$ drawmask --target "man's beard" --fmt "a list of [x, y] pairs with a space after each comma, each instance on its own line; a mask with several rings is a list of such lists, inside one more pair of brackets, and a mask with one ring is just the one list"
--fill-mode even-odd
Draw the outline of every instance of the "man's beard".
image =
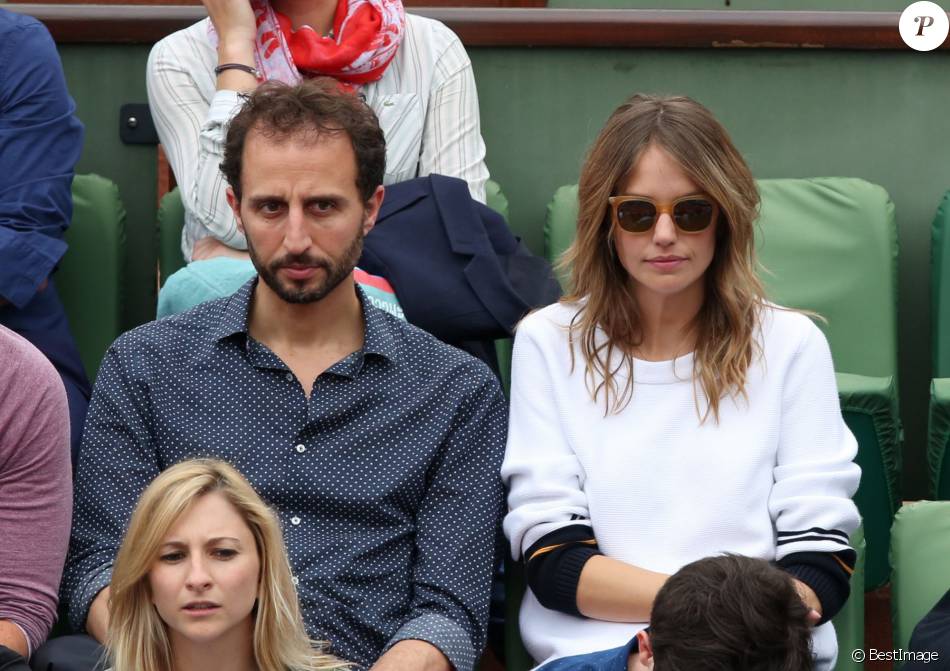
[[[276, 260], [265, 266], [258, 257], [248, 236], [247, 241], [248, 251], [253, 264], [260, 277], [275, 294], [288, 303], [297, 304], [307, 304], [319, 301], [333, 291], [354, 269], [361, 255], [363, 246], [363, 234], [361, 229], [342, 255], [336, 259], [314, 257], [308, 254], [288, 255]], [[324, 270], [324, 280], [319, 281], [319, 273], [313, 278], [299, 282], [290, 281], [282, 283], [278, 274], [280, 269], [292, 265], [299, 267], [311, 267]], [[315, 286], [307, 288], [306, 283], [315, 279], [319, 282]]]

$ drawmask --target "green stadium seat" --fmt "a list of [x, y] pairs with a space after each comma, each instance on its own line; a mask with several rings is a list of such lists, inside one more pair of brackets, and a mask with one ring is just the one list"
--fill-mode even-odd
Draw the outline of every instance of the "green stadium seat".
[[939, 500], [950, 499], [950, 459], [945, 459], [950, 445], [950, 190], [943, 196], [932, 225], [931, 268], [932, 360], [934, 378], [931, 388], [927, 454], [932, 495]]
[[950, 588], [950, 563], [946, 560], [950, 551], [950, 501], [921, 501], [905, 505], [897, 512], [893, 525], [891, 541], [891, 560], [893, 567], [891, 599], [894, 648], [906, 650], [913, 630], [924, 616]]
[[115, 184], [109, 180], [94, 174], [75, 175], [72, 186], [73, 204], [73, 219], [64, 237], [69, 247], [55, 275], [56, 286], [64, 305], [89, 380], [94, 380], [104, 354], [113, 341], [122, 331], [123, 282], [122, 269], [125, 247], [125, 229], [126, 213]]

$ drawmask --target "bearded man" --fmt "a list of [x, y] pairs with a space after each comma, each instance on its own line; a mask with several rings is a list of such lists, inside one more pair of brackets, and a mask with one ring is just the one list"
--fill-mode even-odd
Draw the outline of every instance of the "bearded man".
[[499, 475], [507, 427], [506, 404], [497, 380], [483, 363], [372, 305], [354, 282], [353, 270], [384, 197], [385, 142], [374, 113], [355, 95], [315, 79], [295, 87], [270, 82], [255, 89], [228, 128], [222, 171], [230, 186], [227, 194], [258, 275], [232, 295], [129, 331], [112, 345], [100, 369], [90, 406], [76, 481], [75, 517], [63, 591], [72, 624], [102, 643], [109, 628], [108, 601], [111, 566], [138, 495], [162, 469], [189, 457], [221, 457], [238, 467], [279, 515], [308, 631], [312, 638], [329, 642], [331, 652], [361, 668], [470, 671], [483, 649], [503, 492]]

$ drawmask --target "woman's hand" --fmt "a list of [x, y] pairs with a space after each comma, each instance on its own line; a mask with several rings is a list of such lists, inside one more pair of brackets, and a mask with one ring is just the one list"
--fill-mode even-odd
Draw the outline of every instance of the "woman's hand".
[[809, 611], [806, 618], [810, 626], [815, 626], [821, 619], [821, 614], [822, 606], [815, 592], [806, 584], [798, 579], [794, 579], [794, 585], [800, 597], [805, 604]]
[[[242, 47], [246, 48], [247, 53], [250, 57], [251, 61], [226, 61], [230, 62], [241, 62], [247, 65], [254, 66], [252, 46], [256, 37], [256, 24], [254, 15], [249, 0], [203, 0], [204, 5], [210, 17], [219, 38], [219, 57], [223, 49], [228, 52], [233, 52]], [[224, 62], [219, 58], [219, 62]]]
[[249, 260], [249, 254], [245, 251], [232, 248], [212, 237], [207, 237], [197, 240], [193, 247], [192, 256], [192, 261], [205, 260], [222, 256], [244, 260]]

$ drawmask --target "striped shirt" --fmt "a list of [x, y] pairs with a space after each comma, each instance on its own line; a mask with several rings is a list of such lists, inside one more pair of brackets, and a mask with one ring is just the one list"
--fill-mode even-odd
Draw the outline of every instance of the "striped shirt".
[[[481, 136], [477, 95], [471, 63], [458, 37], [438, 21], [408, 14], [403, 43], [381, 79], [360, 89], [368, 104], [376, 113], [387, 142], [385, 185], [435, 173], [466, 179], [473, 197], [483, 203], [488, 172], [485, 162], [485, 146]], [[217, 52], [209, 40], [209, 18], [160, 40], [150, 52], [146, 80], [150, 107], [158, 134], [180, 188], [186, 211], [181, 251], [189, 261], [195, 241], [210, 236], [236, 249], [246, 249], [246, 244], [225, 198], [226, 182], [219, 168], [223, 155], [227, 125], [241, 106], [236, 91], [216, 91]]]

